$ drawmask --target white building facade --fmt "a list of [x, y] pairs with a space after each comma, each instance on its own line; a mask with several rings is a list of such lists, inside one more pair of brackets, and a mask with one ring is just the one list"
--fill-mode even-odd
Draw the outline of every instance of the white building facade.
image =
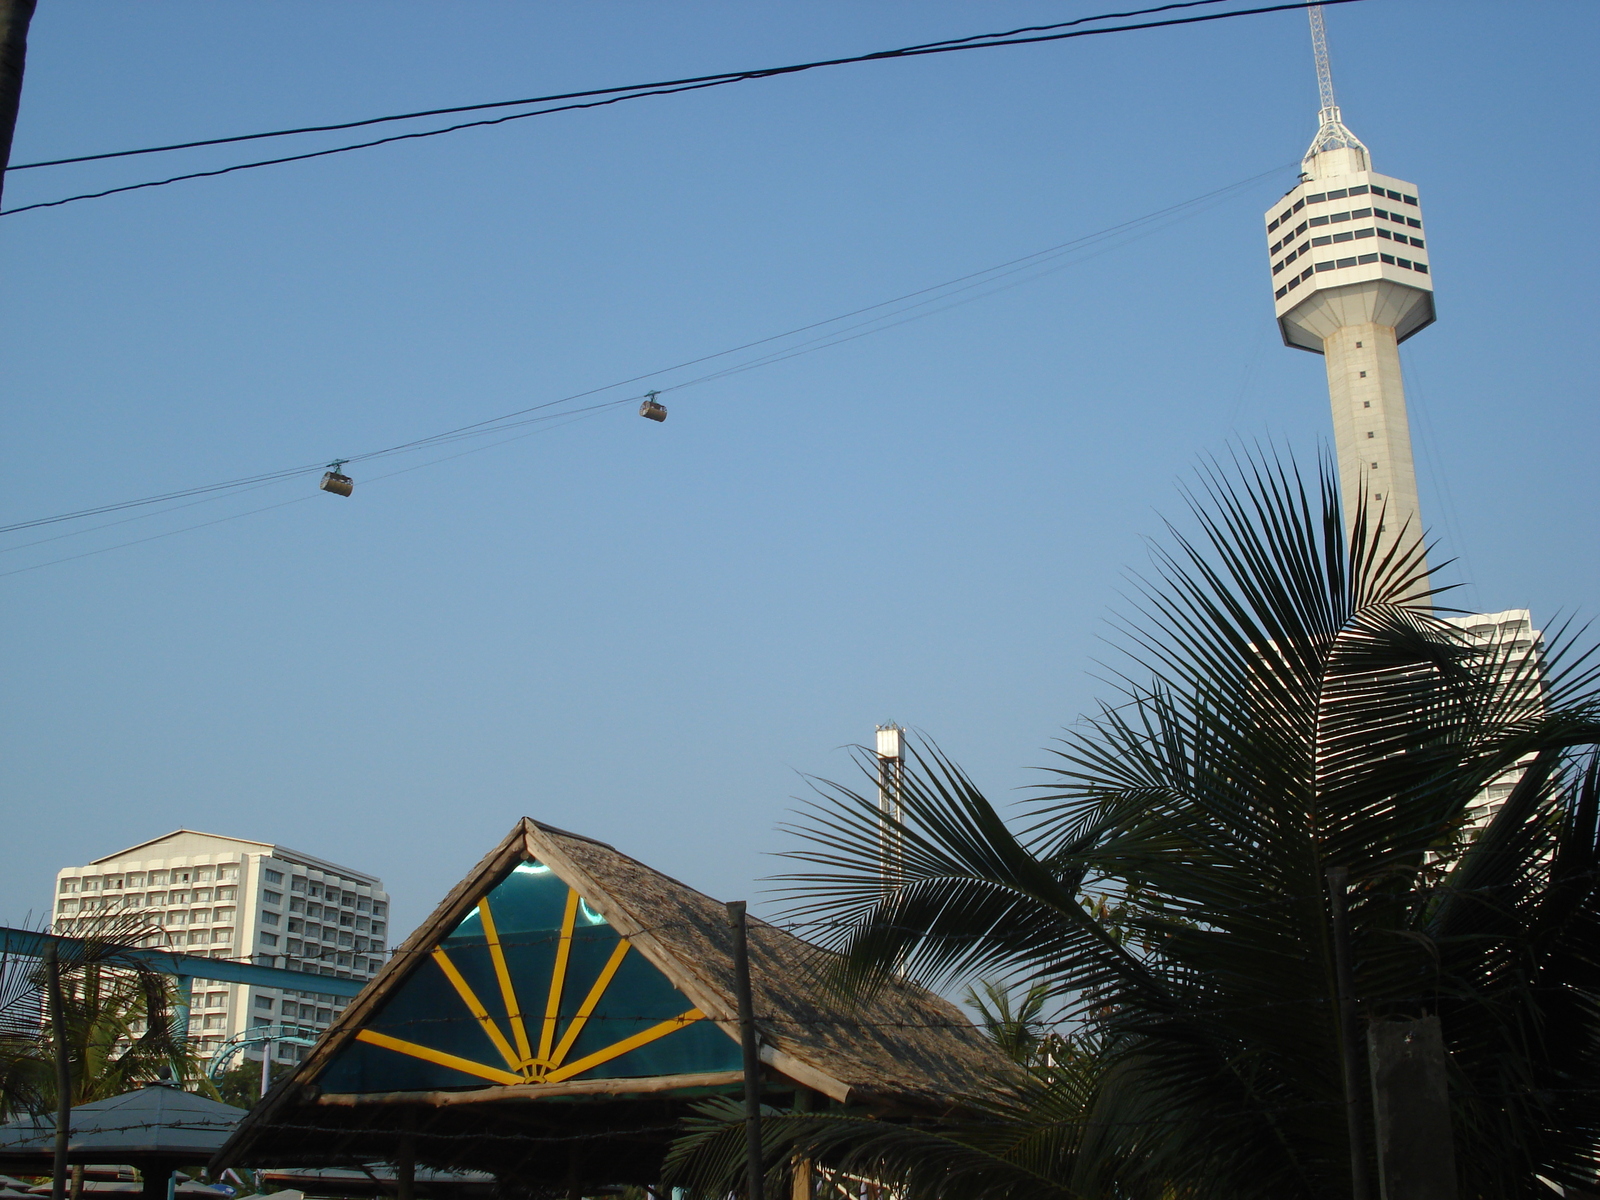
[[[378, 970], [389, 948], [389, 897], [378, 877], [277, 845], [182, 829], [83, 865], [58, 870], [52, 907], [54, 932], [71, 937], [114, 923], [148, 946], [167, 946], [178, 952], [363, 982]], [[293, 1026], [309, 1039], [326, 1029], [347, 1000], [321, 991], [309, 977], [304, 988], [267, 988], [195, 979], [193, 985], [188, 1031], [208, 1057], [228, 1039], [252, 1029], [280, 1025]], [[303, 1047], [278, 1042], [274, 1054], [286, 1061], [299, 1057]]]

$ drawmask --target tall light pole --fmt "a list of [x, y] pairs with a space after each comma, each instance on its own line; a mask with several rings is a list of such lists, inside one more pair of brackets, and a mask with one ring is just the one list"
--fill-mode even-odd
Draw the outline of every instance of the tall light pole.
[[902, 827], [904, 816], [903, 800], [904, 762], [903, 727], [892, 724], [876, 726], [876, 754], [878, 765], [881, 870], [885, 892], [893, 891], [903, 883], [903, 863], [904, 851]]

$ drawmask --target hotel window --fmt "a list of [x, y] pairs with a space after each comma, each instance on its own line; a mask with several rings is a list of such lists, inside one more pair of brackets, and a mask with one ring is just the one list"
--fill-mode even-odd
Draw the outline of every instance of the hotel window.
[[278, 914], [264, 911], [261, 915], [261, 920], [263, 924], [270, 925], [278, 925], [280, 919]]
[[262, 946], [275, 947], [278, 943], [278, 939], [277, 935], [271, 933], [263, 932], [259, 935]]
[[262, 894], [263, 902], [275, 906], [281, 907], [283, 898], [281, 893], [268, 890], [264, 890]]
[[283, 872], [268, 868], [263, 870], [264, 881], [271, 884], [281, 884], [283, 880]]

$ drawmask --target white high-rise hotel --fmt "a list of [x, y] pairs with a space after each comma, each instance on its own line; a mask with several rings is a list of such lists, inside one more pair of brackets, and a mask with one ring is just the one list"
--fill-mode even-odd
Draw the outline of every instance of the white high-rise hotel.
[[[1422, 529], [1398, 345], [1435, 321], [1433, 278], [1417, 185], [1373, 171], [1368, 150], [1344, 124], [1333, 93], [1321, 6], [1309, 8], [1320, 104], [1318, 130], [1304, 158], [1301, 181], [1264, 215], [1277, 318], [1285, 345], [1324, 355], [1347, 526], [1352, 523], [1362, 492], [1385, 540], [1416, 537]], [[1451, 618], [1468, 643], [1493, 656], [1503, 677], [1537, 694], [1537, 661], [1541, 639], [1527, 609]], [[1513, 769], [1486, 787], [1477, 815], [1486, 816], [1510, 790], [1519, 773]]]
[[[180, 830], [82, 865], [59, 870], [52, 909], [54, 932], [71, 936], [114, 921], [123, 930], [131, 925], [146, 946], [169, 946], [184, 953], [297, 970], [303, 973], [364, 981], [379, 969], [388, 948], [389, 897], [378, 877], [276, 845], [185, 830]], [[204, 1053], [210, 1054], [228, 1038], [257, 1026], [290, 1025], [313, 1037], [327, 1027], [346, 1000], [318, 990], [309, 977], [303, 988], [269, 988], [195, 980], [189, 1028]], [[278, 1057], [298, 1058], [300, 1047], [279, 1043]]]

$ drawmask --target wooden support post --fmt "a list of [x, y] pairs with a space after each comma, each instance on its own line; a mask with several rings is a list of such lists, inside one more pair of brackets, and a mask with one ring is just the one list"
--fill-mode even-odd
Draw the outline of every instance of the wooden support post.
[[1382, 1200], [1457, 1200], [1457, 1184], [1452, 1137], [1445, 1051], [1439, 1018], [1431, 1016], [1416, 1020], [1375, 1021], [1369, 1028], [1369, 1060]]
[[759, 1060], [753, 1007], [753, 995], [749, 963], [746, 903], [741, 900], [726, 903], [730, 924], [734, 931], [734, 952], [735, 984], [743, 1057], [747, 1174], [747, 1200], [763, 1200], [764, 1178], [761, 1129]]
[[397, 1147], [396, 1168], [397, 1200], [415, 1200], [415, 1151], [413, 1139], [407, 1137], [400, 1140]]
[[1358, 1014], [1354, 992], [1352, 954], [1350, 942], [1347, 900], [1348, 873], [1346, 867], [1334, 867], [1327, 872], [1327, 877], [1338, 992], [1341, 1050], [1346, 1101], [1346, 1118], [1350, 1160], [1351, 1200], [1368, 1200], [1367, 1155], [1359, 1057], [1361, 1043]]
[[[792, 1175], [791, 1200], [813, 1200], [814, 1186], [814, 1165], [810, 1159], [797, 1154], [792, 1161]], [[796, 1089], [794, 1108], [797, 1113], [812, 1111], [814, 1095], [810, 1089], [801, 1086]]]

